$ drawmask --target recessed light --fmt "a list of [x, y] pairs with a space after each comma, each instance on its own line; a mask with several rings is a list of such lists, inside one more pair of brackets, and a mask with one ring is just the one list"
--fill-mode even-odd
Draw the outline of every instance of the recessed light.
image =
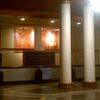
[[26, 19], [24, 18], [19, 19], [22, 21], [23, 21]]
[[53, 20], [49, 21], [52, 23], [55, 23], [55, 21]]
[[81, 25], [81, 22], [77, 22], [77, 25]]

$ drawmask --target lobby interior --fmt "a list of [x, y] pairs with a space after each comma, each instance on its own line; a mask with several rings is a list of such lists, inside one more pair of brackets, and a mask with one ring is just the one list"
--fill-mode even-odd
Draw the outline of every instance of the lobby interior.
[[[83, 86], [85, 76], [84, 75], [84, 39], [83, 41], [84, 33], [83, 29], [84, 25], [83, 16], [83, 11], [86, 4], [88, 0], [69, 0], [71, 1], [70, 5], [71, 9], [71, 61], [71, 69], [72, 87], [65, 89], [60, 89], [59, 84], [62, 76], [60, 71], [62, 66], [61, 63], [61, 44], [60, 46], [61, 40], [61, 29], [60, 31], [61, 25], [61, 5], [63, 1], [59, 0], [1, 0], [0, 3], [0, 42], [1, 40], [0, 47], [0, 100], [13, 100], [11, 99], [20, 100], [75, 100], [99, 100], [100, 98], [100, 45], [100, 41], [99, 36], [100, 38], [100, 14], [94, 12], [94, 28], [95, 62], [95, 72], [96, 86], [93, 85], [86, 87]], [[40, 71], [39, 75], [35, 72]]]

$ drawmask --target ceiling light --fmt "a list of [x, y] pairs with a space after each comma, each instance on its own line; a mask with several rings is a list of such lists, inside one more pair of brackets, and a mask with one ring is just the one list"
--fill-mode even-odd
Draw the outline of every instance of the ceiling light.
[[53, 20], [51, 20], [51, 23], [55, 23], [55, 21]]
[[19, 19], [22, 21], [23, 21], [26, 19], [24, 18]]
[[77, 22], [77, 25], [81, 25], [81, 22]]

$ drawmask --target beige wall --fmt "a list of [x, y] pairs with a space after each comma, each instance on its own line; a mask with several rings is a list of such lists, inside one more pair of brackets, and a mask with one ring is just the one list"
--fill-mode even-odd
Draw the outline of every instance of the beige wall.
[[[76, 29], [72, 29], [72, 35], [71, 33], [72, 41], [72, 64], [75, 65], [82, 65], [83, 63], [83, 30], [78, 28], [74, 28]], [[22, 57], [23, 57], [22, 53], [16, 53], [13, 51], [2, 51], [3, 55], [2, 64], [4, 66], [22, 66], [23, 61]], [[2, 28], [1, 31], [1, 47], [4, 48], [14, 48], [14, 28]], [[99, 40], [100, 34], [100, 29], [96, 29], [98, 30], [95, 30], [95, 46], [96, 54], [95, 52], [96, 58], [96, 64], [100, 64], [100, 38]], [[57, 65], [61, 64], [58, 62], [60, 61], [59, 58], [59, 54], [56, 54], [56, 65]]]
[[82, 29], [81, 29], [75, 28], [77, 29], [72, 29], [72, 37], [71, 35], [72, 41], [72, 49], [83, 49], [83, 33]]
[[[72, 32], [72, 64], [77, 65], [82, 65], [83, 63], [83, 34], [82, 30], [77, 29], [73, 29]], [[25, 69], [25, 72], [22, 68], [22, 70], [18, 69], [19, 70], [15, 69], [11, 70], [7, 69], [8, 70], [3, 69], [5, 70], [2, 69], [2, 70], [4, 73], [4, 81], [10, 81], [27, 80], [33, 80], [34, 78], [34, 73], [36, 69], [31, 69], [33, 70], [29, 69]], [[1, 51], [2, 53], [2, 65], [5, 66], [10, 66], [15, 67], [22, 66], [23, 61], [23, 57], [22, 53], [16, 53], [13, 51], [8, 51], [4, 50], [6, 51]], [[14, 48], [14, 28], [2, 28], [1, 31], [1, 47], [4, 48]], [[59, 74], [59, 68], [45, 68], [47, 69], [42, 69], [43, 73], [43, 78], [46, 79], [51, 79], [55, 78], [56, 79], [60, 77]], [[96, 64], [100, 64], [100, 38], [99, 40], [100, 35], [100, 31], [99, 29], [95, 31], [95, 49], [97, 50], [96, 53]], [[77, 67], [75, 68], [76, 72], [76, 77], [83, 77], [83, 67]], [[59, 65], [60, 64], [60, 60], [59, 59], [60, 56], [57, 52], [56, 54], [56, 65]], [[96, 76], [100, 77], [100, 72], [98, 68], [96, 68]]]
[[1, 48], [13, 48], [14, 46], [14, 40], [13, 42], [14, 36], [14, 29], [12, 28], [2, 28], [1, 31]]
[[[22, 58], [22, 53], [15, 53], [14, 51], [10, 51], [4, 50], [6, 51], [2, 51], [2, 66], [22, 66], [22, 61], [23, 63]], [[1, 48], [14, 48], [14, 28], [2, 28], [1, 31]]]
[[[82, 65], [84, 63], [83, 58], [84, 57], [83, 50], [84, 49], [83, 44], [83, 34], [84, 36], [83, 31], [82, 29], [75, 28], [77, 29], [72, 29], [72, 64], [75, 65]], [[96, 64], [100, 64], [100, 29], [95, 29], [94, 35], [95, 43], [95, 62]]]

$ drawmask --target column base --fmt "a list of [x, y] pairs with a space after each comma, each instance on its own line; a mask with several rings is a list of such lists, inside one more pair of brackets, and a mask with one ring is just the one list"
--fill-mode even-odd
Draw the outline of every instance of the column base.
[[96, 88], [97, 84], [96, 86], [96, 82], [84, 82], [83, 85], [83, 87], [94, 88]]
[[72, 83], [68, 84], [63, 83], [65, 84], [61, 83], [58, 85], [59, 90], [60, 89], [66, 89], [64, 90], [68, 89], [72, 89], [73, 88], [73, 84]]

